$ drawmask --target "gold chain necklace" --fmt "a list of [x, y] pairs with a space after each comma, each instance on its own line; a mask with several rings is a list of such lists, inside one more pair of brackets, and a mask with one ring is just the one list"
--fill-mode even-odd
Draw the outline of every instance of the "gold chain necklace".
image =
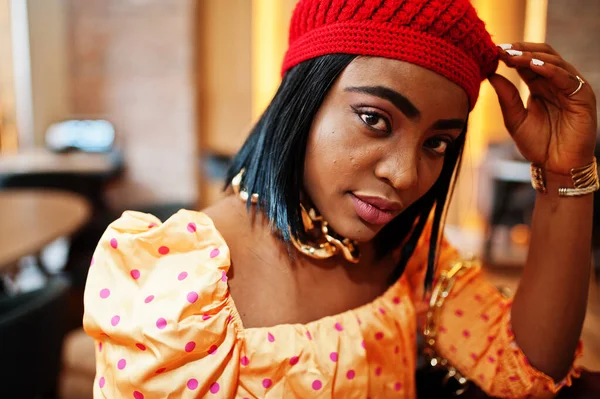
[[[329, 229], [328, 224], [312, 207], [308, 212], [304, 206], [300, 203], [301, 217], [304, 229], [307, 234], [312, 233], [317, 237], [310, 242], [302, 242], [299, 238], [292, 235], [291, 239], [292, 243], [296, 249], [305, 255], [315, 259], [327, 259], [341, 253], [346, 260], [352, 263], [358, 263], [360, 256], [357, 242], [340, 236]], [[250, 195], [246, 189], [242, 187], [242, 180], [244, 169], [241, 169], [239, 173], [233, 178], [231, 184], [235, 194], [243, 201], [247, 203], [249, 196], [251, 199], [251, 203], [256, 204], [259, 198], [257, 193]]]

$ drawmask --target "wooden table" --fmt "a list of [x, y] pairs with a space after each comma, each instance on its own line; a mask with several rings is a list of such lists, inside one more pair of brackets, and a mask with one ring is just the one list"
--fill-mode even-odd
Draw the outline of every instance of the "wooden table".
[[101, 153], [71, 152], [65, 153], [55, 153], [43, 148], [36, 148], [34, 149], [24, 150], [16, 154], [0, 155], [0, 175], [6, 175], [40, 173], [70, 173], [93, 174], [109, 174], [115, 172], [120, 166], [120, 156], [119, 152]]
[[7, 190], [0, 192], [0, 272], [8, 270], [24, 256], [36, 254], [46, 246], [58, 238], [71, 235], [85, 223], [91, 217], [91, 206], [86, 199], [78, 195], [66, 192], [47, 190]]

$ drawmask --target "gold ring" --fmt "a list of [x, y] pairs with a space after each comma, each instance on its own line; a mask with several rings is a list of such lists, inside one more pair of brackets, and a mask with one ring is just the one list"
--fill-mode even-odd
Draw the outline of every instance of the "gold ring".
[[575, 76], [579, 83], [578, 87], [571, 93], [568, 95], [567, 96], [567, 97], [571, 97], [579, 92], [583, 86], [583, 85], [585, 82], [577, 75]]

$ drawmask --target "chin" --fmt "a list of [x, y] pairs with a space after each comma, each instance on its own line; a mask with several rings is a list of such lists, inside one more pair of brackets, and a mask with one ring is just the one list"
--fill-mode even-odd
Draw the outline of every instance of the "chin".
[[368, 242], [374, 239], [377, 234], [382, 230], [384, 226], [377, 226], [371, 225], [363, 221], [359, 218], [357, 216], [351, 217], [346, 216], [345, 218], [341, 218], [336, 220], [337, 223], [328, 222], [332, 230], [342, 237], [362, 243]]

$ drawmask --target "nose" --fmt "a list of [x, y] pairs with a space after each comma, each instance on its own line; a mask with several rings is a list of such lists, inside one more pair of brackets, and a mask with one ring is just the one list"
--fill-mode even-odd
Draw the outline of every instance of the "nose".
[[377, 165], [375, 171], [375, 175], [380, 179], [386, 182], [399, 191], [411, 189], [417, 187], [418, 181], [418, 167], [419, 155], [412, 151], [396, 151], [380, 161]]

